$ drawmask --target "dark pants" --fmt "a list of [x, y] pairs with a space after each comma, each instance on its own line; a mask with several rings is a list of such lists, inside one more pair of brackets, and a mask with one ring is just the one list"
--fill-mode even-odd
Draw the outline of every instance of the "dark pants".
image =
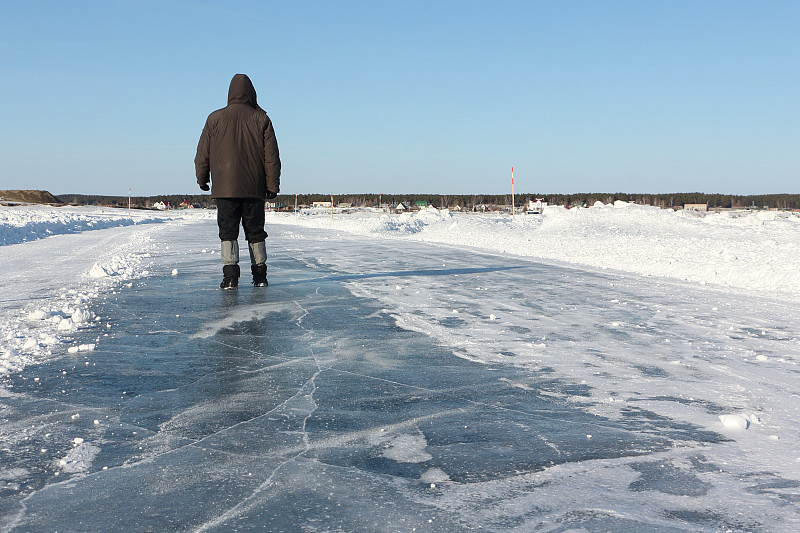
[[219, 230], [219, 238], [223, 241], [234, 241], [238, 239], [240, 222], [244, 229], [246, 240], [251, 243], [256, 243], [265, 241], [267, 234], [264, 229], [265, 219], [265, 203], [263, 199], [245, 198], [215, 198], [217, 206], [217, 218]]

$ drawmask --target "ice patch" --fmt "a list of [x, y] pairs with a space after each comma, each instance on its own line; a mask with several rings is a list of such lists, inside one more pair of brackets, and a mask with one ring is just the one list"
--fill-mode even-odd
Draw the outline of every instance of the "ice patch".
[[19, 479], [29, 475], [30, 471], [25, 468], [10, 468], [1, 470], [0, 471], [0, 480], [6, 481], [10, 481]]
[[83, 439], [77, 438], [73, 442], [75, 447], [68, 452], [65, 457], [57, 461], [55, 466], [61, 470], [68, 473], [81, 473], [86, 472], [90, 469], [93, 462], [96, 457], [100, 452], [100, 448], [94, 445], [84, 443]]
[[217, 333], [238, 323], [262, 319], [270, 313], [293, 313], [299, 316], [300, 310], [296, 305], [289, 303], [276, 303], [267, 307], [260, 305], [252, 305], [248, 306], [244, 305], [233, 308], [229, 315], [206, 325], [199, 331], [191, 336], [193, 338], [209, 338]]
[[435, 467], [427, 470], [421, 474], [420, 479], [422, 482], [434, 484], [437, 483], [442, 483], [450, 481], [450, 477], [447, 473], [440, 469]]
[[368, 443], [381, 448], [381, 453], [383, 457], [402, 463], [421, 463], [432, 459], [432, 455], [425, 451], [427, 446], [427, 442], [425, 438], [421, 433], [415, 434], [392, 434], [380, 433], [369, 436]]

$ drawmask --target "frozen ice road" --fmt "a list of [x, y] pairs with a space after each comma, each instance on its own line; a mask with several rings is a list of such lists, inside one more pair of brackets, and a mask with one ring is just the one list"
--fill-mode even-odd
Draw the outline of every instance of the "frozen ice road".
[[97, 347], [41, 361], [6, 377], [0, 401], [0, 528], [4, 531], [365, 531], [797, 531], [800, 527], [799, 377], [800, 319], [796, 302], [733, 294], [692, 285], [425, 243], [372, 238], [286, 224], [269, 226], [269, 288], [253, 289], [243, 277], [239, 292], [219, 291], [219, 257], [202, 250], [217, 246], [213, 219], [154, 232], [150, 275], [97, 299], [92, 310], [100, 319], [95, 327], [76, 330], [76, 342]]

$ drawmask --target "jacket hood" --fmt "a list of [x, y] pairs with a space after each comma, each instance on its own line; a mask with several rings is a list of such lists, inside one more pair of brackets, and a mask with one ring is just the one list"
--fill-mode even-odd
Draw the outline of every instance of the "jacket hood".
[[233, 76], [230, 84], [228, 96], [228, 104], [232, 104], [236, 103], [249, 105], [251, 107], [259, 109], [256, 92], [252, 83], [248, 76], [244, 74], [237, 74]]

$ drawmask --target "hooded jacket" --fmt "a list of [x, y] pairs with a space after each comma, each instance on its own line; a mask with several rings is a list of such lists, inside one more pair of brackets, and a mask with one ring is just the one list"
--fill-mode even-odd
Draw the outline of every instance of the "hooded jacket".
[[271, 120], [257, 104], [256, 92], [249, 77], [243, 74], [236, 74], [231, 81], [228, 96], [228, 105], [209, 114], [198, 144], [195, 162], [197, 182], [202, 186], [211, 182], [211, 198], [259, 198], [272, 197], [279, 192], [281, 168], [278, 146]]

